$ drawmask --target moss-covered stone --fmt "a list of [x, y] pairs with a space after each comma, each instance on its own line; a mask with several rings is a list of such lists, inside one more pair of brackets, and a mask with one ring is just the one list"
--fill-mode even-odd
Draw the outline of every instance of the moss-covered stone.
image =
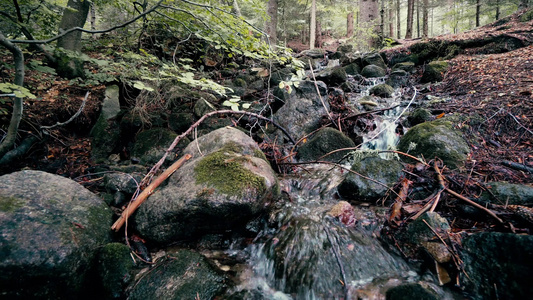
[[184, 132], [193, 124], [194, 120], [193, 115], [190, 113], [174, 113], [169, 116], [169, 118], [168, 123], [170, 128], [174, 131], [180, 133]]
[[367, 78], [383, 77], [387, 74], [386, 73], [385, 69], [375, 65], [368, 65], [364, 67], [361, 72], [361, 75]]
[[251, 161], [245, 156], [235, 156], [236, 153], [229, 148], [222, 149], [210, 154], [205, 157], [199, 162], [195, 168], [195, 178], [197, 183], [204, 184], [215, 187], [218, 191], [231, 196], [241, 196], [249, 189], [254, 189], [258, 194], [263, 193], [266, 189], [264, 178], [256, 175], [249, 170], [243, 167], [243, 163], [250, 163]]
[[514, 184], [506, 182], [492, 182], [486, 184], [487, 188], [490, 189], [490, 193], [488, 192], [483, 192], [480, 197], [479, 201], [503, 205], [509, 204], [512, 205], [516, 205], [533, 206], [533, 187], [521, 184]]
[[[403, 152], [407, 152], [413, 155], [418, 156], [422, 155], [425, 159], [432, 159], [436, 157], [442, 159], [445, 165], [450, 168], [457, 168], [463, 166], [467, 158], [470, 151], [469, 147], [460, 134], [452, 128], [452, 123], [444, 120], [435, 120], [437, 121], [425, 122], [411, 128], [405, 135], [401, 137], [398, 145], [398, 149]], [[403, 160], [412, 161], [408, 158], [402, 157]]]
[[4, 196], [0, 195], [0, 212], [12, 212], [15, 210], [24, 206], [25, 202], [24, 200], [19, 198], [7, 196]]
[[363, 66], [371, 65], [375, 65], [380, 67], [384, 69], [388, 68], [387, 67], [385, 62], [379, 53], [373, 52], [375, 53], [370, 53], [364, 56], [363, 56], [362, 60]]
[[406, 86], [408, 84], [409, 80], [409, 75], [406, 71], [398, 69], [393, 71], [392, 71], [386, 81], [387, 84], [394, 88]]
[[425, 83], [434, 82], [439, 82], [443, 80], [444, 73], [446, 72], [448, 67], [448, 63], [445, 61], [434, 61], [426, 65], [421, 79], [421, 82], [427, 82]]
[[104, 246], [100, 251], [97, 262], [97, 270], [101, 280], [104, 294], [107, 299], [118, 299], [124, 296], [124, 291], [128, 283], [133, 279], [132, 272], [134, 267], [134, 263], [130, 254], [130, 248], [126, 245], [119, 243], [111, 243]]
[[[177, 134], [171, 130], [163, 128], [155, 128], [146, 130], [137, 134], [135, 143], [132, 150], [132, 155], [140, 159], [141, 163], [146, 164], [154, 163], [158, 161], [174, 140], [176, 138]], [[169, 156], [167, 160], [171, 161], [175, 158]]]
[[430, 111], [424, 108], [418, 108], [408, 115], [407, 119], [412, 127], [413, 126], [432, 120], [431, 119], [432, 115]]
[[413, 71], [414, 69], [415, 63], [410, 61], [405, 61], [407, 62], [400, 62], [394, 65], [391, 71], [402, 70], [409, 73]]
[[361, 67], [356, 63], [352, 63], [344, 67], [346, 74], [351, 75], [356, 75], [360, 74], [361, 70]]
[[199, 118], [208, 113], [216, 110], [216, 108], [210, 102], [203, 98], [200, 98], [195, 104], [193, 110], [194, 114]]
[[[335, 129], [327, 127], [319, 131], [306, 143], [301, 146], [298, 150], [298, 154], [299, 158], [305, 161], [310, 161], [315, 160], [332, 151], [343, 148], [351, 148], [355, 147], [355, 143], [341, 132]], [[323, 160], [330, 161], [337, 161], [343, 158], [349, 150], [344, 151], [340, 151], [323, 158]]]
[[385, 83], [381, 84], [379, 84], [373, 87], [369, 90], [369, 94], [384, 98], [388, 98], [391, 97], [394, 92], [394, 88], [389, 85]]

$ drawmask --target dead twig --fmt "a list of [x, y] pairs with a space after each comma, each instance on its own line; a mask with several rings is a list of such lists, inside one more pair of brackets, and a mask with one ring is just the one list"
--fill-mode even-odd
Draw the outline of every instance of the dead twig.
[[336, 122], [333, 119], [324, 101], [321, 96], [320, 91], [317, 84], [311, 61], [309, 59], [309, 64], [311, 73], [313, 78], [314, 84], [319, 98], [327, 114], [329, 119], [333, 125], [337, 127], [337, 129], [339, 129], [337, 126]]
[[137, 208], [152, 194], [157, 187], [171, 175], [179, 168], [188, 160], [193, 156], [189, 154], [187, 154], [177, 161], [166, 170], [155, 180], [139, 194], [139, 195], [134, 201], [130, 202], [117, 221], [112, 225], [111, 229], [117, 232], [121, 228], [128, 219], [130, 215], [134, 213]]

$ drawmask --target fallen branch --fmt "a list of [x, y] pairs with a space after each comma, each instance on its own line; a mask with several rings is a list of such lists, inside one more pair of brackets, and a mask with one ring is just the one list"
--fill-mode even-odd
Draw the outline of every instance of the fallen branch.
[[502, 164], [505, 166], [515, 169], [531, 173], [532, 175], [533, 173], [533, 168], [531, 167], [526, 166], [522, 164], [509, 161], [502, 161]]
[[77, 117], [78, 117], [83, 110], [86, 104], [86, 102], [90, 93], [88, 90], [87, 92], [80, 107], [76, 113], [69, 119], [67, 121], [63, 122], [62, 123], [58, 122], [56, 124], [49, 126], [42, 126], [39, 128], [44, 129], [50, 129], [54, 128], [58, 126], [62, 126], [66, 125], [71, 122]]
[[141, 194], [132, 202], [131, 201], [121, 215], [111, 227], [112, 230], [117, 231], [121, 228], [128, 219], [130, 215], [134, 213], [139, 206], [153, 193], [156, 188], [170, 176], [188, 160], [193, 156], [189, 154], [187, 154], [177, 161], [166, 170], [158, 177], [147, 187], [143, 190]]

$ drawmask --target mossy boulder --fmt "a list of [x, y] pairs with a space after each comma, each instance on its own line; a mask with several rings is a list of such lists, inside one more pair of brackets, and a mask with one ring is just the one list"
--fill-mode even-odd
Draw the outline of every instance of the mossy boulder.
[[136, 282], [128, 298], [134, 300], [157, 299], [181, 300], [184, 299], [214, 299], [228, 287], [228, 280], [224, 274], [214, 266], [203, 256], [190, 250], [183, 249], [170, 253], [162, 259], [149, 271]]
[[368, 78], [384, 77], [386, 74], [386, 72], [384, 68], [374, 65], [367, 65], [362, 69], [361, 74], [363, 77]]
[[174, 113], [169, 116], [168, 124], [170, 128], [174, 131], [178, 133], [182, 133], [186, 131], [194, 122], [193, 113], [180, 112], [178, 113]]
[[70, 179], [44, 172], [27, 170], [0, 176], [0, 296], [6, 299], [67, 299], [98, 298], [98, 289], [90, 288], [99, 284], [89, 275], [99, 248], [110, 242], [109, 229], [112, 223], [112, 212], [100, 198]]
[[388, 68], [385, 62], [379, 53], [373, 52], [375, 53], [370, 53], [362, 57], [362, 62], [363, 66], [371, 65], [375, 65], [384, 69]]
[[508, 204], [513, 205], [533, 206], [533, 187], [531, 186], [520, 184], [514, 184], [506, 182], [491, 182], [486, 184], [486, 186], [490, 191], [490, 193], [486, 192], [482, 193], [479, 200], [485, 202], [502, 205]]
[[533, 277], [533, 236], [508, 233], [488, 232], [483, 232], [470, 235], [463, 239], [461, 256], [465, 272], [460, 273], [466, 292], [470, 299], [478, 300], [485, 299], [529, 299], [533, 291], [532, 281]]
[[[301, 146], [298, 150], [298, 157], [304, 161], [309, 161], [316, 160], [328, 153], [335, 150], [345, 148], [351, 148], [355, 147], [355, 143], [349, 138], [341, 132], [335, 129], [327, 127], [319, 131], [306, 143]], [[350, 150], [334, 153], [321, 159], [328, 161], [337, 161], [343, 158]]]
[[182, 153], [191, 154], [193, 158], [173, 174], [169, 179], [168, 185], [156, 191], [139, 209], [134, 217], [137, 229], [142, 236], [156, 243], [166, 245], [180, 241], [200, 238], [204, 234], [225, 232], [229, 230], [240, 230], [243, 225], [255, 216], [264, 211], [266, 203], [278, 197], [280, 192], [277, 178], [259, 147], [250, 137], [238, 129], [225, 127], [203, 136], [192, 142]]
[[[433, 121], [422, 123], [411, 128], [405, 135], [401, 137], [398, 146], [399, 150], [415, 156], [422, 156], [426, 159], [432, 159], [436, 157], [440, 158], [448, 168], [457, 168], [463, 166], [468, 157], [470, 150], [468, 145], [463, 138], [460, 133], [453, 129], [452, 123], [444, 120]], [[402, 157], [402, 159], [412, 162], [411, 158]]]
[[407, 85], [409, 80], [409, 75], [406, 71], [398, 69], [393, 71], [392, 71], [386, 81], [387, 84], [395, 88], [399, 87], [403, 87]]
[[339, 85], [346, 81], [347, 79], [347, 75], [346, 71], [343, 67], [339, 66], [335, 66], [337, 67], [327, 68], [323, 70], [316, 75], [316, 79], [324, 82], [329, 85]]
[[194, 111], [195, 116], [199, 118], [208, 113], [216, 110], [216, 109], [213, 104], [212, 104], [207, 100], [203, 98], [199, 98], [196, 102], [193, 108], [193, 113]]
[[[387, 193], [388, 189], [393, 187], [404, 174], [402, 170], [403, 166], [399, 161], [393, 160], [387, 160], [377, 157], [368, 157], [354, 163], [351, 168], [356, 174], [350, 172], [338, 187], [339, 194], [345, 199], [349, 200], [373, 202], [381, 198]], [[363, 177], [357, 174], [363, 175]]]
[[394, 92], [394, 88], [389, 85], [385, 83], [381, 84], [379, 84], [373, 87], [369, 90], [369, 94], [384, 98], [390, 98]]
[[430, 111], [424, 108], [418, 108], [408, 115], [407, 120], [408, 120], [410, 125], [413, 126], [426, 122], [431, 120], [432, 115]]
[[433, 61], [426, 65], [421, 79], [421, 82], [426, 83], [434, 82], [438, 82], [442, 81], [444, 77], [444, 73], [447, 71], [448, 67], [448, 63], [445, 61]]
[[[139, 159], [141, 164], [153, 164], [159, 161], [163, 156], [165, 152], [177, 136], [177, 134], [170, 129], [162, 128], [155, 128], [143, 131], [137, 134], [135, 143], [131, 152], [131, 155]], [[171, 162], [176, 159], [170, 155], [167, 157], [167, 161]]]
[[96, 264], [97, 266], [97, 272], [101, 279], [101, 283], [105, 299], [120, 299], [125, 297], [124, 292], [126, 287], [133, 279], [133, 270], [135, 265], [131, 255], [131, 250], [127, 245], [119, 243], [111, 243], [106, 245], [100, 250]]
[[361, 67], [356, 63], [352, 63], [343, 68], [345, 69], [345, 72], [349, 75], [356, 75], [360, 74], [361, 70]]
[[393, 66], [391, 71], [393, 72], [398, 70], [402, 70], [408, 73], [409, 73], [413, 72], [415, 64], [414, 62], [406, 61], [405, 62], [401, 62], [397, 63]]

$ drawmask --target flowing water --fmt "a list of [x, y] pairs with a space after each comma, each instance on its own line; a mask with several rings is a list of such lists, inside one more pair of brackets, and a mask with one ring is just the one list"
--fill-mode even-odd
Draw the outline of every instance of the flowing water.
[[[356, 207], [341, 208], [342, 214], [337, 214], [339, 202], [335, 187], [342, 181], [344, 174], [340, 169], [322, 165], [313, 165], [298, 174], [287, 176], [281, 179], [281, 185], [286, 197], [285, 201], [281, 201], [271, 215], [268, 223], [252, 245], [246, 250], [249, 258], [246, 269], [241, 274], [241, 284], [237, 288], [243, 299], [385, 299], [384, 292], [387, 288], [397, 285], [402, 282], [412, 282], [420, 278], [395, 251], [380, 241], [379, 236], [387, 212], [386, 208]], [[375, 129], [365, 135], [363, 149], [385, 150], [396, 144], [398, 139], [395, 122], [402, 112], [399, 106], [374, 117]], [[361, 92], [350, 96], [349, 100], [355, 107], [360, 99], [368, 94], [368, 90], [375, 84], [382, 83], [384, 79], [377, 79], [361, 87]], [[391, 107], [400, 103], [401, 94], [397, 90], [393, 97], [379, 103], [377, 109]]]

